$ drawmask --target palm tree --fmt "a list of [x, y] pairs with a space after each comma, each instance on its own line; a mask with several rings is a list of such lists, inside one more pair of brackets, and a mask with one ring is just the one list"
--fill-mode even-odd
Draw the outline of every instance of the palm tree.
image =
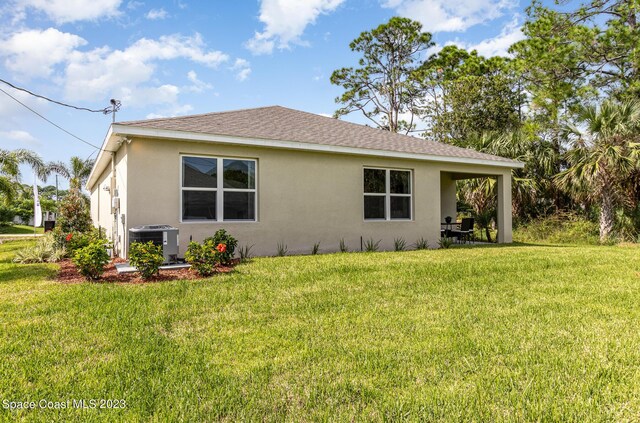
[[12, 201], [16, 194], [19, 184], [20, 176], [20, 165], [24, 164], [28, 165], [32, 168], [39, 179], [46, 180], [49, 174], [49, 170], [42, 160], [39, 155], [29, 150], [24, 149], [8, 150], [0, 149], [0, 192], [5, 197], [6, 201]]
[[68, 165], [62, 162], [55, 162], [49, 163], [48, 168], [50, 171], [58, 174], [69, 181], [70, 187], [71, 190], [80, 191], [85, 184], [90, 174], [94, 164], [94, 159], [82, 159], [76, 156], [72, 156]]
[[[522, 216], [527, 208], [532, 208], [540, 201], [540, 192], [545, 190], [545, 180], [544, 175], [551, 175], [553, 166], [556, 160], [551, 144], [528, 134], [523, 131], [517, 130], [503, 133], [495, 132], [486, 132], [470, 137], [468, 141], [470, 145], [478, 151], [519, 160], [525, 163], [525, 169], [513, 170], [512, 203], [514, 214]], [[487, 238], [491, 243], [490, 226], [496, 212], [497, 197], [495, 179], [486, 177], [461, 180], [458, 185], [460, 197], [471, 207], [478, 226], [486, 231]]]
[[602, 243], [610, 237], [614, 227], [616, 208], [625, 196], [624, 183], [640, 165], [640, 103], [636, 101], [629, 101], [620, 103], [609, 100], [602, 103], [599, 108], [594, 106], [582, 106], [578, 112], [575, 125], [568, 125], [565, 130], [565, 135], [571, 145], [565, 156], [568, 167], [556, 176], [556, 181], [560, 187], [568, 190], [577, 198], [596, 202], [600, 208], [600, 239]]

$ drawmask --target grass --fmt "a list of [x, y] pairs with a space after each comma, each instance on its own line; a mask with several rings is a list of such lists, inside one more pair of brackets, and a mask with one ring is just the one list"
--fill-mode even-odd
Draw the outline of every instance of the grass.
[[0, 400], [126, 399], [127, 408], [118, 410], [0, 410], [0, 419], [39, 421], [238, 421], [379, 420], [484, 421], [635, 421], [640, 414], [640, 250], [639, 246], [496, 246], [381, 253], [356, 253], [252, 259], [232, 273], [207, 280], [132, 285], [84, 284], [63, 285], [48, 279], [55, 273], [55, 265], [17, 265], [7, 262], [22, 242], [0, 244]]
[[514, 229], [513, 238], [516, 241], [530, 243], [543, 243], [560, 244], [564, 243], [575, 244], [586, 244], [597, 245], [599, 242], [599, 231], [598, 224], [577, 215], [569, 213], [560, 213], [545, 217], [518, 226]]
[[[33, 234], [34, 230], [33, 226], [19, 225], [0, 225], [0, 234]], [[36, 234], [40, 234], [44, 233], [44, 229], [45, 228], [41, 227], [36, 228]]]

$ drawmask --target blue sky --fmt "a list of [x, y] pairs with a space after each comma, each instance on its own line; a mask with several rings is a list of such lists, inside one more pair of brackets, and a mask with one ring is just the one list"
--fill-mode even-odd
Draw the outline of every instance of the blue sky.
[[[432, 33], [438, 46], [454, 43], [487, 55], [504, 55], [508, 46], [522, 37], [520, 30], [527, 3], [510, 0], [307, 0], [172, 1], [70, 0], [5, 0], [0, 8], [0, 78], [45, 96], [75, 105], [95, 109], [107, 107], [111, 98], [123, 101], [116, 120], [132, 120], [264, 106], [276, 104], [320, 114], [332, 114], [337, 107], [334, 100], [342, 91], [328, 82], [333, 69], [355, 65], [358, 57], [347, 45], [363, 31], [371, 29], [395, 15], [410, 17], [423, 23], [424, 29]], [[44, 121], [0, 92], [0, 149], [29, 148], [39, 153], [46, 160], [67, 160], [72, 156], [89, 157], [95, 150]], [[111, 121], [111, 116], [72, 110], [48, 103], [0, 84], [1, 88], [60, 126], [90, 143], [100, 145]], [[346, 120], [363, 122], [357, 115], [349, 115]]]

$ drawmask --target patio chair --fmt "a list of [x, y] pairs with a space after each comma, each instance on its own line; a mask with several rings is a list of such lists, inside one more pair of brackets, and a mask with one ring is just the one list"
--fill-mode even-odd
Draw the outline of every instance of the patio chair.
[[461, 220], [460, 229], [458, 230], [452, 230], [451, 235], [456, 237], [459, 242], [465, 242], [467, 241], [472, 242], [474, 237], [474, 218], [464, 218]]

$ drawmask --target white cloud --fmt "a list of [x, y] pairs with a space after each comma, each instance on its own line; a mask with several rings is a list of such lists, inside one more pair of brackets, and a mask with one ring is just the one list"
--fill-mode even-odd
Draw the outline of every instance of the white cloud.
[[159, 118], [172, 117], [184, 115], [190, 113], [193, 109], [192, 105], [187, 104], [182, 105], [176, 105], [171, 108], [163, 110], [157, 113], [150, 113], [146, 115], [146, 119], [154, 119]]
[[234, 63], [233, 68], [235, 69], [248, 67], [251, 64], [246, 60], [241, 58], [237, 58]]
[[246, 68], [241, 70], [236, 74], [236, 78], [240, 81], [243, 81], [248, 78], [252, 71], [251, 68]]
[[121, 100], [124, 105], [131, 107], [139, 107], [154, 104], [176, 104], [181, 89], [175, 85], [167, 84], [155, 87], [123, 87], [120, 91], [119, 100]]
[[129, 1], [126, 6], [128, 10], [135, 10], [144, 5], [144, 3], [140, 1], [132, 0], [134, 1]]
[[26, 131], [22, 130], [17, 130], [13, 130], [5, 131], [0, 131], [0, 139], [7, 139], [11, 141], [20, 143], [29, 146], [34, 147], [41, 146], [41, 144], [33, 135]]
[[191, 81], [192, 85], [185, 87], [186, 91], [195, 92], [199, 93], [214, 87], [210, 84], [202, 81], [198, 78], [196, 71], [190, 70], [187, 74], [187, 78]]
[[244, 81], [248, 78], [252, 71], [250, 67], [250, 63], [246, 60], [241, 58], [237, 58], [234, 63], [231, 69], [237, 71], [236, 75], [236, 79], [240, 81]]
[[[200, 35], [196, 34], [193, 38], [179, 35], [162, 36], [158, 40], [140, 39], [124, 50], [112, 50], [107, 47], [100, 48], [85, 52], [76, 51], [70, 55], [66, 72], [65, 95], [72, 100], [93, 100], [107, 96], [127, 98], [128, 94], [133, 99], [133, 93], [137, 94], [136, 87], [153, 79], [157, 61], [182, 58], [214, 68], [228, 60], [228, 56], [220, 51], [207, 51]], [[164, 102], [174, 94], [166, 86], [156, 88], [156, 92], [147, 99], [147, 104], [154, 102]]]
[[398, 14], [422, 22], [424, 31], [435, 32], [462, 32], [475, 25], [494, 20], [502, 16], [504, 12], [517, 6], [517, 2], [513, 0], [458, 0], [454, 1], [448, 0], [387, 0], [382, 2], [382, 7], [394, 9]]
[[301, 37], [307, 25], [313, 24], [319, 15], [333, 12], [345, 0], [261, 0], [261, 5], [259, 19], [265, 26], [264, 31], [255, 33], [253, 37], [244, 44], [254, 54], [270, 54], [275, 47], [282, 49], [290, 48], [290, 44], [303, 44]]
[[[24, 115], [29, 115], [34, 116], [27, 109], [14, 100], [2, 93], [0, 93], [0, 116], [3, 116], [0, 120], [0, 129], [5, 129], [17, 122], [15, 119]], [[22, 91], [15, 90], [5, 86], [0, 87], [22, 103], [30, 107], [40, 111], [47, 108], [50, 104], [46, 100], [34, 97], [27, 93]]]
[[158, 9], [152, 9], [146, 14], [146, 18], [150, 20], [161, 20], [165, 19], [170, 16], [169, 15], [167, 11], [162, 8]]
[[479, 54], [487, 57], [496, 56], [509, 56], [508, 50], [510, 46], [519, 41], [523, 40], [525, 36], [522, 32], [522, 26], [519, 24], [517, 16], [512, 22], [504, 27], [498, 36], [484, 40], [476, 44], [469, 45], [467, 48], [470, 50], [477, 50]]
[[67, 59], [68, 55], [78, 47], [87, 44], [86, 40], [76, 35], [62, 32], [53, 28], [49, 28], [43, 31], [39, 30], [28, 30], [16, 33], [7, 39], [0, 41], [0, 55], [5, 57], [4, 63], [6, 68], [21, 76], [34, 77], [46, 77], [51, 75], [54, 65], [61, 63]]
[[116, 16], [120, 14], [119, 8], [122, 0], [102, 0], [98, 1], [94, 0], [16, 0], [14, 4], [14, 9], [17, 14], [26, 9], [32, 9], [46, 14], [48, 18], [60, 24], [85, 20], [97, 20], [103, 18], [107, 18]]

